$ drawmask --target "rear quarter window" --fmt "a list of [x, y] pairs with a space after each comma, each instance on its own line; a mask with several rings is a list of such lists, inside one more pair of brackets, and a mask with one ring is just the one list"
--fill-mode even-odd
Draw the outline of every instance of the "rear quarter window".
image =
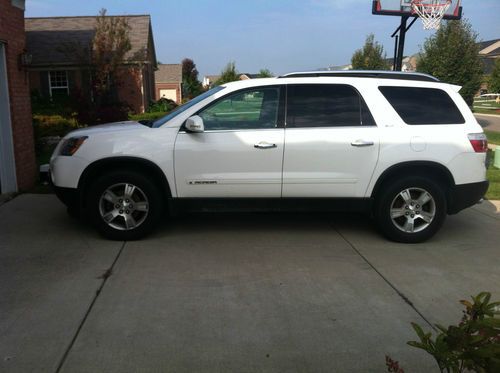
[[443, 125], [450, 124], [462, 124], [466, 121], [448, 93], [440, 89], [428, 88], [381, 86], [379, 90], [385, 97], [406, 124], [413, 125], [430, 125], [439, 124]]

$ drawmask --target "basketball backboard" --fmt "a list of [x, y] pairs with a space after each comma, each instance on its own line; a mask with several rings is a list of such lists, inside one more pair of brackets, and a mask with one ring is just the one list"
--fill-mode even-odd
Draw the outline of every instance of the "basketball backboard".
[[[417, 17], [417, 15], [412, 12], [412, 5], [411, 7], [412, 0], [374, 0], [373, 3], [372, 13], [376, 15], [404, 16]], [[450, 5], [445, 14], [443, 18], [446, 19], [461, 19], [462, 13], [461, 0], [452, 0]]]

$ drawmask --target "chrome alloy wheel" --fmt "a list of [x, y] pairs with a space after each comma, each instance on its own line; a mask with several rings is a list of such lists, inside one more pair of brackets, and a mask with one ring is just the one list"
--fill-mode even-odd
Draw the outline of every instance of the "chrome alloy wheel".
[[407, 233], [416, 233], [425, 230], [432, 222], [436, 214], [436, 204], [434, 199], [430, 193], [423, 189], [419, 188], [409, 188], [400, 192], [392, 201], [390, 212], [393, 224], [400, 230]]
[[107, 188], [101, 196], [99, 202], [99, 210], [102, 220], [111, 227], [118, 230], [133, 230], [142, 224], [147, 218], [149, 210], [149, 203], [145, 194], [141, 189], [134, 185], [129, 183], [120, 183]]

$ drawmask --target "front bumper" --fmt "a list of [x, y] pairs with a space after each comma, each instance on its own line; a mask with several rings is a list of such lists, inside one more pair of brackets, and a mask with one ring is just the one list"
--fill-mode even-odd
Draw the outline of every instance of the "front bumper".
[[456, 185], [452, 188], [450, 193], [448, 197], [448, 214], [455, 214], [466, 208], [470, 207], [476, 204], [483, 198], [487, 191], [489, 186], [489, 181], [484, 181], [482, 182], [466, 184]]
[[73, 209], [78, 209], [80, 206], [80, 201], [79, 194], [77, 189], [69, 188], [58, 187], [54, 185], [52, 185], [52, 187], [56, 195], [62, 203], [63, 202], [68, 208]]

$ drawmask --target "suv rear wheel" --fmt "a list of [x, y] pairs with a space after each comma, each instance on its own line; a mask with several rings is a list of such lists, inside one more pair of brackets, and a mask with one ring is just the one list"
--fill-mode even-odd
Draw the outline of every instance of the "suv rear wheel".
[[431, 238], [439, 229], [445, 220], [447, 208], [445, 194], [442, 186], [431, 179], [414, 176], [391, 180], [382, 187], [376, 208], [375, 214], [379, 228], [385, 236], [392, 240], [407, 243], [419, 243]]
[[128, 171], [117, 171], [101, 177], [91, 185], [87, 197], [87, 211], [92, 222], [105, 237], [116, 240], [135, 240], [141, 238], [147, 234], [156, 226], [163, 214], [164, 208], [164, 202], [160, 191], [150, 180], [140, 173]]

